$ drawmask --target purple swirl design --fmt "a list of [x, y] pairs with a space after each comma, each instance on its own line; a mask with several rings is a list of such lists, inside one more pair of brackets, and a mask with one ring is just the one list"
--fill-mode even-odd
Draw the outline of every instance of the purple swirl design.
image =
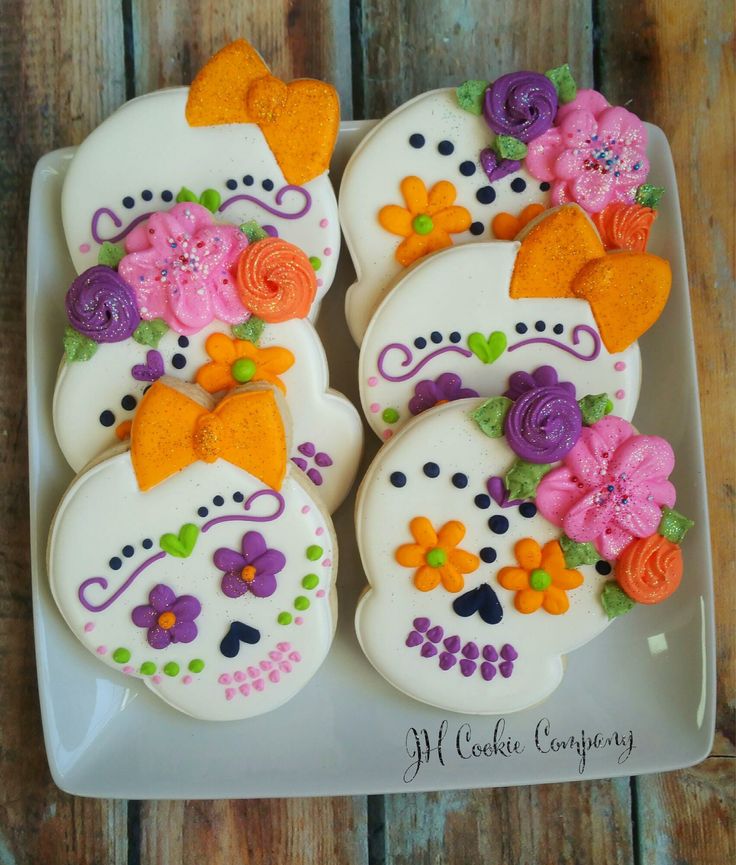
[[568, 388], [556, 385], [535, 388], [524, 393], [513, 403], [506, 417], [504, 431], [508, 445], [521, 459], [538, 464], [552, 463], [561, 459], [574, 447], [582, 432], [582, 415], [574, 395]]
[[283, 497], [278, 493], [273, 490], [267, 489], [263, 489], [251, 495], [243, 504], [243, 509], [247, 511], [255, 500], [263, 496], [268, 496], [276, 501], [277, 505], [276, 510], [269, 515], [258, 516], [250, 515], [229, 515], [214, 518], [203, 525], [201, 531], [205, 533], [214, 526], [226, 522], [239, 521], [264, 523], [275, 520], [281, 516], [285, 509], [285, 503]]
[[523, 340], [507, 348], [508, 352], [533, 344], [545, 344], [553, 346], [566, 352], [583, 361], [593, 361], [600, 355], [601, 349], [601, 341], [597, 332], [591, 327], [584, 324], [574, 326], [572, 333], [572, 344], [577, 346], [580, 342], [580, 332], [587, 333], [593, 339], [593, 346], [589, 355], [583, 354], [564, 344], [554, 339], [546, 337], [534, 337]]
[[94, 240], [100, 245], [106, 242], [113, 243], [117, 243], [123, 239], [139, 224], [150, 217], [154, 211], [142, 214], [138, 216], [127, 226], [119, 233], [106, 238], [101, 236], [98, 229], [100, 219], [104, 216], [108, 216], [116, 228], [121, 228], [123, 223], [112, 209], [105, 207], [100, 207], [93, 215], [91, 222], [91, 234]]
[[398, 351], [405, 357], [400, 364], [401, 367], [408, 367], [413, 361], [413, 353], [409, 347], [400, 343], [391, 343], [383, 348], [379, 354], [377, 365], [379, 373], [386, 381], [395, 382], [401, 382], [409, 380], [415, 375], [428, 363], [433, 359], [445, 353], [452, 352], [457, 353], [465, 357], [471, 357], [473, 352], [456, 345], [445, 346], [434, 351], [427, 355], [406, 373], [396, 376], [392, 375], [385, 370], [384, 366], [387, 355], [391, 352]]
[[96, 265], [86, 270], [74, 279], [66, 294], [65, 305], [68, 319], [72, 327], [80, 333], [97, 343], [111, 343], [123, 341], [131, 336], [141, 321], [134, 293], [125, 280], [112, 268], [102, 265]]
[[234, 203], [238, 201], [248, 201], [254, 203], [270, 214], [285, 219], [297, 219], [303, 217], [310, 210], [312, 202], [311, 195], [304, 187], [296, 185], [285, 185], [276, 193], [275, 200], [277, 205], [281, 205], [285, 194], [291, 191], [299, 192], [304, 197], [304, 203], [302, 207], [299, 211], [292, 213], [278, 210], [255, 197], [247, 194], [239, 194], [232, 196], [224, 201], [219, 208], [219, 212], [223, 212]]
[[544, 75], [535, 72], [521, 71], [503, 75], [494, 81], [485, 92], [483, 111], [487, 124], [496, 134], [511, 136], [526, 143], [540, 136], [551, 127], [557, 112], [558, 104], [557, 92], [551, 81]]

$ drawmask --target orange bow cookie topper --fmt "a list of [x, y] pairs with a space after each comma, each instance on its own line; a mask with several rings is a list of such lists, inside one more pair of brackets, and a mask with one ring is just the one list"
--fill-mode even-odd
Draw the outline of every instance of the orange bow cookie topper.
[[668, 261], [648, 253], [632, 251], [607, 252], [595, 227], [583, 210], [576, 205], [565, 205], [545, 213], [531, 222], [520, 236], [521, 244], [516, 260], [510, 286], [510, 297], [515, 298], [580, 298], [589, 302], [602, 339], [608, 351], [614, 353], [623, 351], [655, 323], [665, 306], [671, 286], [671, 270]]
[[191, 84], [186, 109], [186, 118], [191, 127], [241, 123], [257, 123], [289, 184], [302, 185], [328, 170], [339, 127], [339, 96], [332, 86], [313, 79], [300, 79], [287, 83], [275, 77], [252, 46], [246, 40], [236, 40], [215, 54], [200, 71]]
[[174, 379], [164, 377], [153, 384], [144, 396], [135, 415], [131, 432], [131, 459], [139, 488], [145, 491], [197, 461], [212, 463], [221, 458], [237, 466], [276, 490], [280, 489], [286, 472], [288, 444], [279, 399], [271, 387], [257, 386], [233, 390], [217, 404], [206, 393], [188, 388], [202, 397], [201, 402], [188, 396], [181, 384]]

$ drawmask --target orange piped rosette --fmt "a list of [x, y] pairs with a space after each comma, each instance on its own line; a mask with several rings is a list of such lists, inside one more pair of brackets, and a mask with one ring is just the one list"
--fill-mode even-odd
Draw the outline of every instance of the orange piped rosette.
[[649, 537], [636, 539], [627, 546], [617, 561], [615, 571], [616, 579], [622, 589], [632, 600], [645, 604], [655, 604], [664, 600], [674, 593], [680, 584], [683, 572], [683, 560], [680, 546], [657, 533]]
[[316, 295], [317, 285], [315, 271], [305, 253], [298, 247], [282, 239], [268, 237], [251, 244], [241, 253], [237, 265], [236, 276], [239, 295], [242, 302], [249, 311], [268, 323], [276, 323], [307, 316]]
[[627, 204], [623, 202], [615, 202], [606, 206], [603, 210], [591, 215], [593, 221], [607, 250], [626, 250], [638, 252], [645, 252], [652, 225], [657, 215], [654, 209], [637, 204]]

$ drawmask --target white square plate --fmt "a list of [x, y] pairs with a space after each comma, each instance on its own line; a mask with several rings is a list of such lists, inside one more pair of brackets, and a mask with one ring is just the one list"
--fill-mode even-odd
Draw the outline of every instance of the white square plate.
[[[672, 295], [662, 318], [641, 342], [644, 376], [637, 427], [669, 438], [677, 453], [678, 508], [697, 522], [684, 544], [685, 578], [676, 595], [658, 608], [636, 608], [581, 651], [571, 654], [563, 684], [544, 704], [502, 719], [455, 715], [414, 702], [389, 686], [371, 667], [360, 651], [353, 631], [353, 612], [364, 583], [352, 526], [352, 499], [337, 514], [336, 523], [340, 544], [340, 620], [333, 648], [323, 668], [297, 697], [274, 713], [240, 723], [206, 724], [170, 710], [141, 684], [106, 668], [81, 647], [58, 614], [47, 585], [45, 550], [50, 519], [72, 475], [56, 444], [51, 421], [52, 394], [61, 352], [65, 291], [74, 274], [61, 229], [59, 192], [74, 149], [56, 150], [40, 159], [33, 178], [29, 225], [27, 303], [30, 490], [33, 598], [38, 680], [48, 761], [56, 784], [70, 793], [90, 796], [132, 798], [225, 798], [360, 794], [515, 785], [634, 774], [678, 768], [700, 761], [710, 752], [714, 730], [715, 686], [712, 576], [698, 392], [681, 221], [673, 163], [665, 135], [650, 125], [651, 182], [667, 188], [649, 249], [671, 261], [674, 277]], [[357, 401], [357, 353], [344, 323], [343, 295], [353, 276], [346, 252], [318, 323], [330, 360], [333, 385]], [[343, 122], [331, 175], [337, 184], [348, 156], [373, 123]], [[433, 748], [443, 720], [447, 730], [442, 746], [417, 767], [415, 731], [427, 730]], [[369, 457], [375, 453], [379, 441], [367, 430]], [[508, 755], [507, 739], [521, 743]], [[475, 742], [482, 755], [468, 757]]]

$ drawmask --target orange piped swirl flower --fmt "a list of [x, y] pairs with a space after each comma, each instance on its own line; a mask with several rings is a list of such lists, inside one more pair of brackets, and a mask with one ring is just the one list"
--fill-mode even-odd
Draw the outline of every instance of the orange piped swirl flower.
[[480, 565], [479, 557], [456, 547], [465, 535], [466, 529], [463, 523], [454, 520], [446, 523], [436, 532], [428, 518], [420, 516], [411, 520], [410, 530], [415, 542], [402, 545], [396, 550], [395, 559], [402, 566], [417, 569], [414, 576], [414, 585], [421, 591], [431, 591], [441, 583], [448, 592], [459, 592], [464, 586], [464, 574], [474, 572]]
[[607, 250], [614, 250], [619, 249], [645, 253], [651, 228], [657, 214], [654, 209], [634, 203], [615, 202], [608, 205], [600, 212], [591, 214], [592, 219]]
[[646, 604], [653, 604], [661, 602], [671, 595], [679, 586], [683, 572], [683, 560], [680, 546], [657, 534], [648, 537], [635, 539], [622, 552], [617, 562], [615, 576], [622, 590], [635, 601]]
[[251, 244], [243, 250], [237, 264], [237, 282], [240, 299], [248, 310], [268, 323], [276, 323], [307, 316], [316, 295], [317, 283], [314, 268], [305, 253], [298, 247], [280, 238], [268, 237]]
[[465, 207], [454, 205], [457, 193], [454, 184], [445, 180], [439, 181], [428, 191], [420, 177], [410, 176], [403, 179], [400, 187], [406, 206], [392, 205], [383, 206], [378, 215], [379, 223], [387, 231], [405, 238], [397, 247], [395, 257], [403, 267], [408, 266], [421, 257], [454, 244], [450, 235], [468, 230], [472, 220], [470, 213]]
[[250, 382], [266, 382], [279, 388], [282, 393], [286, 394], [286, 388], [279, 376], [292, 367], [296, 359], [290, 350], [278, 346], [259, 348], [249, 341], [231, 338], [222, 333], [213, 333], [206, 339], [205, 350], [212, 360], [200, 367], [196, 374], [195, 381], [208, 392], [213, 393], [231, 389], [242, 384]]
[[505, 588], [516, 592], [514, 603], [519, 613], [530, 614], [542, 607], [552, 615], [564, 614], [569, 608], [569, 601], [566, 592], [582, 585], [584, 579], [582, 574], [576, 570], [566, 568], [564, 554], [558, 540], [549, 541], [542, 548], [538, 542], [528, 537], [518, 541], [513, 549], [519, 566], [505, 567], [500, 570], [497, 576], [499, 583]]

